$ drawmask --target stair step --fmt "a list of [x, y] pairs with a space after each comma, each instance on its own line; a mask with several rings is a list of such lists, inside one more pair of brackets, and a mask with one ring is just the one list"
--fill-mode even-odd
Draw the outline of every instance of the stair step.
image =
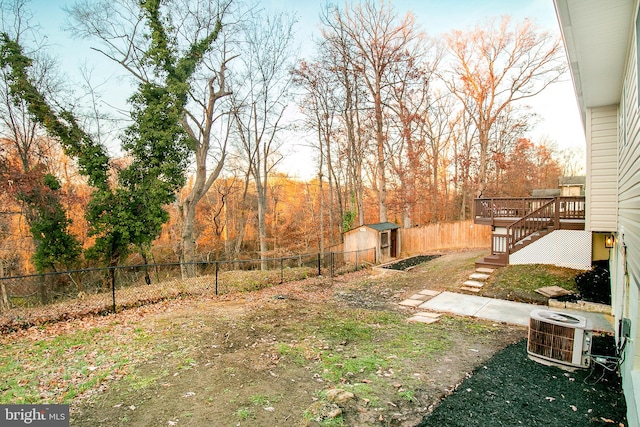
[[484, 267], [479, 267], [481, 268], [476, 268], [476, 272], [480, 273], [491, 274], [496, 271], [494, 270], [496, 269]]
[[470, 279], [483, 281], [489, 278], [490, 276], [489, 274], [481, 273], [474, 273], [469, 276]]
[[503, 261], [494, 261], [480, 260], [475, 263], [476, 267], [496, 267], [496, 268], [505, 266], [507, 263]]
[[460, 289], [462, 290], [471, 292], [476, 293], [480, 292], [480, 288], [472, 287], [462, 286]]
[[482, 282], [472, 280], [468, 280], [463, 283], [463, 286], [473, 287], [478, 288], [480, 288], [484, 286], [484, 283]]

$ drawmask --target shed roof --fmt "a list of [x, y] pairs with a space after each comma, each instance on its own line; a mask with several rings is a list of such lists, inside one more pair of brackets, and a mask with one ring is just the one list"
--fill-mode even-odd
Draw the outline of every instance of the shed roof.
[[559, 184], [559, 186], [577, 186], [582, 185], [583, 187], [586, 183], [586, 176], [571, 176], [567, 177], [560, 177], [558, 178]]
[[390, 222], [380, 222], [382, 223], [370, 224], [365, 224], [365, 226], [372, 228], [378, 231], [381, 231], [392, 230], [400, 228], [398, 225]]
[[556, 197], [561, 195], [561, 190], [559, 189], [535, 189], [533, 190], [532, 191], [532, 197]]

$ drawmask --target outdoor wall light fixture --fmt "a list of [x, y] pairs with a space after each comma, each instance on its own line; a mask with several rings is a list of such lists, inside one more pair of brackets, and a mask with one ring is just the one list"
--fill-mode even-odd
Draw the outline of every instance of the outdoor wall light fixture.
[[605, 236], [605, 247], [608, 248], [613, 248], [614, 244], [614, 236], [611, 234]]

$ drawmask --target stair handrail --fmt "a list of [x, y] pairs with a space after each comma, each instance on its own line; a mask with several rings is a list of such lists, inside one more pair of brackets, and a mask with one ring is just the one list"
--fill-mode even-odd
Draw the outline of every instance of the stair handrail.
[[[507, 247], [508, 253], [512, 253], [515, 244], [525, 239], [535, 233], [548, 228], [551, 225], [559, 226], [558, 210], [556, 206], [559, 200], [558, 198], [554, 198], [537, 209], [531, 212], [520, 219], [507, 226]], [[547, 221], [542, 220], [547, 219]]]

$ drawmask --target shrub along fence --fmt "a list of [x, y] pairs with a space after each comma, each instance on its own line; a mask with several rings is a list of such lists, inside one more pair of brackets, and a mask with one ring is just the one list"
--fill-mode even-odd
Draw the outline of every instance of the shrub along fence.
[[[119, 308], [132, 307], [188, 295], [211, 294], [215, 295], [256, 290], [276, 284], [318, 276], [333, 276], [360, 269], [364, 263], [358, 260], [369, 259], [376, 249], [372, 248], [353, 253], [337, 252], [299, 255], [279, 258], [201, 262], [188, 264], [172, 263], [109, 267], [0, 278], [0, 332], [31, 326], [36, 318], [40, 319], [38, 323], [45, 321], [91, 314], [114, 312]], [[192, 277], [183, 278], [183, 271], [193, 272]]]

